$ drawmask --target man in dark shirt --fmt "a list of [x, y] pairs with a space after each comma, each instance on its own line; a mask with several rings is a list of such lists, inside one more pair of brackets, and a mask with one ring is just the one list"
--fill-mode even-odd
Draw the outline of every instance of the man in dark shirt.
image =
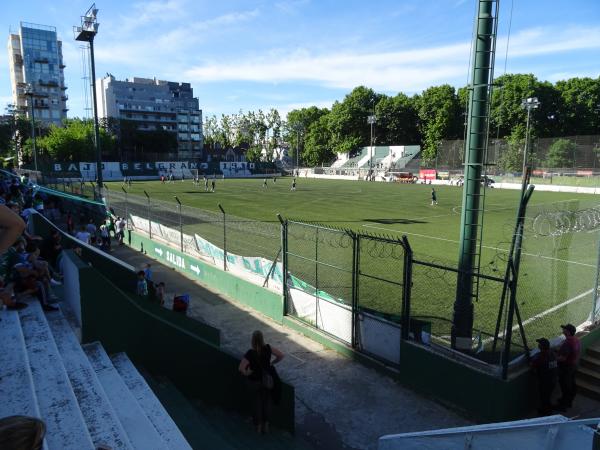
[[579, 338], [575, 337], [576, 329], [572, 324], [562, 325], [561, 326], [565, 339], [558, 352], [556, 358], [558, 362], [558, 371], [559, 383], [561, 391], [561, 397], [558, 401], [556, 409], [562, 412], [571, 407], [576, 393], [576, 387], [575, 378], [577, 366], [580, 354], [580, 343]]
[[531, 366], [535, 372], [537, 377], [540, 401], [538, 411], [540, 416], [552, 415], [551, 397], [556, 384], [557, 374], [557, 361], [555, 355], [551, 350], [549, 341], [545, 338], [537, 339], [539, 352], [531, 361]]

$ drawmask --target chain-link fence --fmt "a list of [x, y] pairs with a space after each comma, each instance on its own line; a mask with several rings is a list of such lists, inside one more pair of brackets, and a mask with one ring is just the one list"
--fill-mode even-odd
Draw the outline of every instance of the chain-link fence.
[[[577, 170], [585, 169], [593, 173], [600, 172], [600, 135], [587, 135], [585, 136], [571, 136], [556, 138], [535, 138], [531, 140], [531, 150], [530, 159], [534, 167], [546, 169], [555, 169], [556, 174], [563, 173], [575, 176], [585, 176]], [[464, 160], [464, 140], [442, 140], [440, 144], [434, 161], [423, 161], [423, 163], [440, 171], [462, 172]], [[511, 151], [516, 151], [516, 159], [522, 156], [522, 149], [511, 149], [506, 140], [491, 138], [489, 142], [487, 160], [490, 165], [488, 169], [490, 174], [502, 174], [511, 171], [503, 169], [503, 162]], [[552, 148], [559, 140], [568, 141], [569, 145], [565, 145], [559, 148]]]
[[266, 285], [270, 277], [281, 281], [282, 274], [281, 263], [281, 233], [279, 221], [262, 222], [231, 215], [219, 204], [220, 212], [207, 211], [181, 204], [177, 198], [175, 202], [160, 201], [148, 195], [145, 197], [129, 194], [126, 189], [118, 190], [104, 189], [103, 193], [105, 202], [114, 215], [127, 218], [129, 227], [147, 234], [150, 238], [159, 240], [176, 247], [183, 252], [202, 259], [224, 269], [255, 277], [263, 277]]

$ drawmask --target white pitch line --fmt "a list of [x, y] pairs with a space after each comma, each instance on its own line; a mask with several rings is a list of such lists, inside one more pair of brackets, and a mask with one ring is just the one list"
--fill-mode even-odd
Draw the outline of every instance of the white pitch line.
[[[458, 245], [459, 241], [457, 240], [453, 240], [445, 238], [414, 233], [386, 228], [378, 227], [367, 224], [362, 224], [363, 227], [371, 228], [396, 233], [411, 235], [426, 238], [448, 242], [457, 243]], [[558, 258], [551, 257], [524, 252], [521, 253], [524, 255], [550, 260], [569, 263], [572, 264], [595, 268], [597, 266], [595, 265], [575, 261]], [[489, 246], [481, 246], [484, 248], [503, 252], [508, 253], [507, 249]]]
[[[594, 291], [594, 288], [587, 291], [567, 300], [564, 302], [540, 313], [531, 317], [528, 319], [522, 322], [522, 326], [524, 327], [530, 323], [538, 319], [554, 312], [561, 308], [582, 298], [588, 295]], [[491, 337], [482, 341], [484, 345], [493, 340], [495, 338]], [[520, 328], [518, 324], [513, 326], [512, 330], [515, 331]], [[504, 338], [504, 333], [499, 334], [499, 338]]]

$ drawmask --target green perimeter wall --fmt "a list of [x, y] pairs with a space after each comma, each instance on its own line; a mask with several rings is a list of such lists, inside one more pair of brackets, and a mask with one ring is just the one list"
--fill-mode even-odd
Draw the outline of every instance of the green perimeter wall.
[[[82, 247], [82, 258], [78, 257], [73, 251], [65, 250], [64, 257], [71, 259], [79, 269], [82, 319], [82, 343], [100, 341], [108, 353], [126, 352], [133, 361], [153, 374], [166, 376], [189, 398], [197, 398], [209, 404], [250, 415], [251, 400], [245, 388], [245, 379], [238, 372], [239, 359], [219, 349], [219, 330], [203, 323], [166, 309], [154, 302], [136, 296], [134, 292], [136, 281], [135, 271], [113, 260], [100, 251], [85, 246], [63, 232], [63, 248]], [[294, 432], [294, 387], [283, 382], [281, 403], [273, 409], [274, 424], [290, 432]], [[36, 214], [34, 218], [34, 232], [43, 237], [49, 236], [54, 226], [44, 218]]]
[[279, 323], [282, 323], [284, 311], [283, 297], [279, 294], [245, 280], [212, 265], [203, 262], [164, 244], [158, 243], [141, 234], [131, 231], [131, 240], [129, 244], [134, 250], [144, 250], [148, 256], [183, 273], [193, 280], [201, 282], [220, 293], [265, 315]]

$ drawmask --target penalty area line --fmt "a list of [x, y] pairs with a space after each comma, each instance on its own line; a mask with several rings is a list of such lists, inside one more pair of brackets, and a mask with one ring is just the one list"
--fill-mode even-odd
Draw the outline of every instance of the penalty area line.
[[[531, 317], [522, 322], [523, 327], [537, 320], [558, 310], [563, 307], [568, 305], [588, 295], [594, 291], [594, 289], [590, 289], [557, 305]], [[482, 341], [484, 345], [493, 340], [495, 338], [491, 337]], [[512, 331], [515, 331], [519, 329], [519, 324], [513, 326]], [[500, 333], [498, 338], [503, 338], [505, 333]]]

